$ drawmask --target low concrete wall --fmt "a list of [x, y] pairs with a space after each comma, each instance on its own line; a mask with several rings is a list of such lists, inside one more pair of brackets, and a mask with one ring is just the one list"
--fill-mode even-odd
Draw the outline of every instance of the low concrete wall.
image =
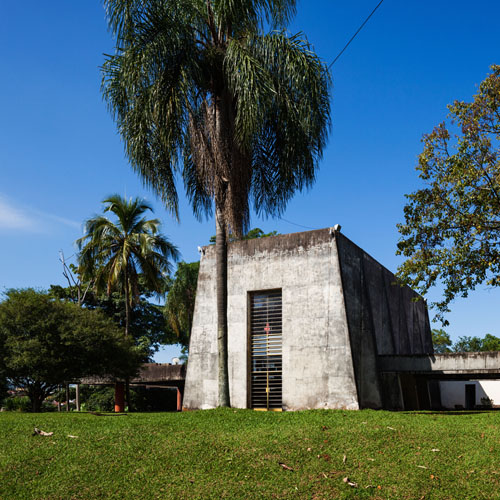
[[379, 362], [380, 370], [384, 372], [409, 372], [417, 374], [426, 374], [430, 375], [434, 374], [453, 375], [489, 375], [500, 374], [500, 352], [480, 352], [476, 353], [455, 353], [412, 356], [379, 356]]
[[[130, 383], [134, 384], [145, 383], [182, 382], [185, 380], [186, 372], [186, 365], [172, 365], [168, 363], [144, 363], [142, 366], [138, 375], [130, 380]], [[79, 381], [79, 383], [91, 385], [105, 385], [114, 383], [116, 379], [109, 377], [85, 377]]]

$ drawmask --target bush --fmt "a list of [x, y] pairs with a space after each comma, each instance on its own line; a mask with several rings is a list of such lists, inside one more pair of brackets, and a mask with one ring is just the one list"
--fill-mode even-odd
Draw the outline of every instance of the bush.
[[32, 408], [30, 400], [27, 396], [10, 396], [12, 397], [5, 398], [3, 402], [3, 408], [7, 411], [30, 412]]
[[114, 410], [114, 387], [100, 387], [93, 390], [91, 395], [87, 398], [85, 402], [85, 406], [86, 410], [91, 411], [103, 411], [110, 412]]

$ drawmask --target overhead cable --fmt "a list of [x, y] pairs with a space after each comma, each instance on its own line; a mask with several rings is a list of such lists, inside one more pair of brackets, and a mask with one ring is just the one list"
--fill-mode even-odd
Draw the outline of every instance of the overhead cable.
[[362, 29], [375, 12], [383, 2], [385, 0], [380, 0], [380, 1], [360, 26], [358, 29], [347, 43], [339, 53], [328, 67], [328, 71], [330, 69], [340, 57], [347, 48]]

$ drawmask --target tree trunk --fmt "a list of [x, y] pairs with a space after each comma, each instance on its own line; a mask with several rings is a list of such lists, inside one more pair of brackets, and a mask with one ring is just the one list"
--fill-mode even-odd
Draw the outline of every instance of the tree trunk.
[[[125, 328], [125, 334], [126, 338], [129, 338], [129, 330], [131, 310], [130, 303], [129, 277], [127, 265], [125, 266]], [[130, 388], [129, 377], [127, 376], [125, 383], [125, 398], [129, 413], [132, 411], [132, 407], [130, 397]]]
[[65, 389], [66, 407], [66, 412], [69, 412], [70, 410], [70, 396], [69, 383], [65, 383]]
[[217, 327], [218, 349], [218, 403], [220, 407], [230, 407], [230, 402], [229, 382], [228, 369], [228, 337], [227, 314], [227, 241], [226, 228], [220, 207], [216, 207], [216, 252], [217, 296]]
[[125, 383], [125, 393], [126, 403], [128, 408], [128, 412], [132, 412], [133, 411], [130, 394], [130, 378], [127, 376]]
[[40, 382], [34, 382], [28, 389], [27, 393], [32, 405], [32, 411], [36, 413], [41, 412], [42, 404], [45, 398], [45, 394], [41, 387]]
[[125, 266], [124, 280], [125, 296], [125, 335], [128, 339], [129, 333], [130, 315], [129, 284], [129, 279], [127, 266]]
[[76, 411], [80, 412], [80, 385], [78, 382], [76, 385], [75, 401], [76, 405]]

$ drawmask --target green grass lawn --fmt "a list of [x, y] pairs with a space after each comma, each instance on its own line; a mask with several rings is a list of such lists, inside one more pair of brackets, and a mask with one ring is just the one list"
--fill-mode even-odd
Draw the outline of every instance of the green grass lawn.
[[[380, 411], [319, 411], [272, 413], [225, 409], [221, 410], [179, 413], [132, 414], [125, 416], [98, 416], [83, 413], [39, 414], [0, 413], [0, 499], [53, 499], [118, 498], [144, 499], [249, 498], [313, 498], [467, 499], [471, 498], [500, 499], [500, 412], [426, 413], [395, 413]], [[34, 426], [54, 433], [52, 437], [32, 436]], [[343, 481], [347, 477], [356, 488]]]

